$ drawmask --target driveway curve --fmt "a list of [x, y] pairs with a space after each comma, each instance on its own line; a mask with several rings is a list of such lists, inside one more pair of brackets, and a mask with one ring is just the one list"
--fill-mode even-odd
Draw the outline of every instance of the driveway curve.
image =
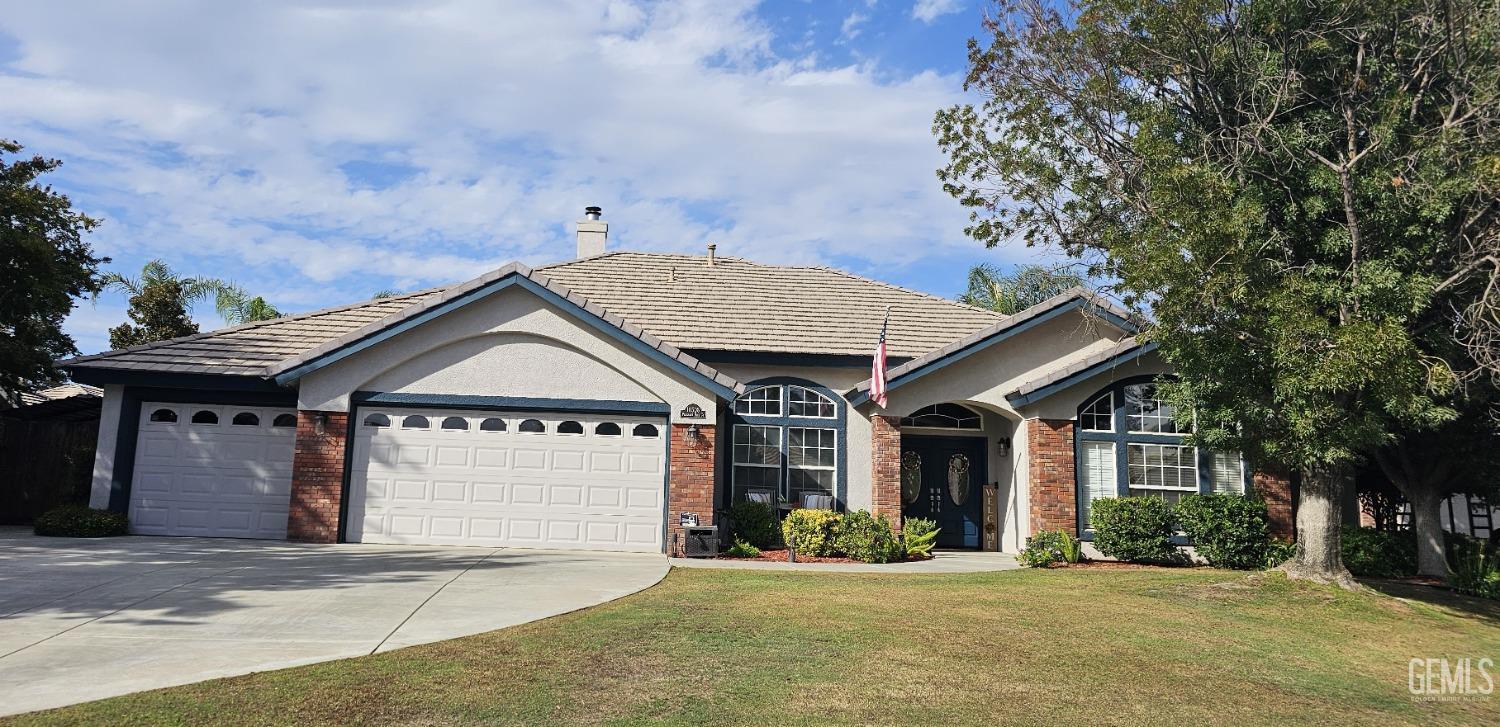
[[670, 566], [663, 555], [454, 547], [318, 545], [224, 539], [132, 537], [95, 540], [40, 538], [18, 530], [0, 530], [0, 686], [0, 715], [15, 714], [160, 687], [355, 656], [495, 630], [603, 603], [651, 587], [665, 576]]

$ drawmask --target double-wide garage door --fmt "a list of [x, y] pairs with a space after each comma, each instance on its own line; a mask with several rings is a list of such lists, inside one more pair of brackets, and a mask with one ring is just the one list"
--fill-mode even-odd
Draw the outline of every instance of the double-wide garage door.
[[435, 409], [361, 408], [357, 413], [353, 450], [347, 539], [353, 542], [445, 544], [661, 552], [664, 526], [665, 425], [663, 418], [622, 415], [492, 412]]
[[130, 531], [139, 534], [281, 539], [286, 536], [296, 419], [293, 409], [147, 402], [141, 408], [129, 507]]

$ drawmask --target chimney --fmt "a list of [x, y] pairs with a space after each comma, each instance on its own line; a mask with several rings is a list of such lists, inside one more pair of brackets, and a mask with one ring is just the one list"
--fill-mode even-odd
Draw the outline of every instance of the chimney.
[[716, 244], [710, 243], [707, 247], [707, 263], [710, 268], [714, 267], [715, 263], [715, 258]]
[[605, 252], [609, 224], [601, 219], [602, 208], [595, 206], [587, 206], [585, 210], [585, 217], [577, 222], [577, 235], [576, 248], [577, 258], [583, 258], [601, 254]]

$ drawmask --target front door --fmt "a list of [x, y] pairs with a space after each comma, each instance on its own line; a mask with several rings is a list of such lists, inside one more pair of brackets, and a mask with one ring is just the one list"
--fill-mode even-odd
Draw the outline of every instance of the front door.
[[934, 519], [940, 529], [936, 542], [939, 547], [958, 548], [979, 548], [981, 543], [983, 486], [986, 476], [986, 439], [977, 437], [946, 437], [902, 435], [901, 480], [904, 518]]

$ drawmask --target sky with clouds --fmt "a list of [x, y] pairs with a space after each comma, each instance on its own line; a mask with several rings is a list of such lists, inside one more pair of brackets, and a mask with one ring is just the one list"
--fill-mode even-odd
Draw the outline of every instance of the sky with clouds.
[[[117, 271], [134, 272], [157, 256], [185, 273], [228, 277], [290, 312], [356, 301], [382, 289], [415, 289], [465, 279], [513, 259], [537, 266], [573, 256], [573, 224], [586, 204], [601, 205], [611, 225], [611, 249], [699, 251], [713, 241], [722, 253], [771, 262], [829, 264], [943, 295], [957, 295], [971, 263], [1028, 261], [1040, 254], [1017, 246], [989, 251], [961, 234], [967, 213], [942, 192], [933, 172], [943, 162], [930, 131], [935, 110], [961, 100], [965, 39], [980, 32], [982, 0], [862, 0], [650, 3], [609, 0], [529, 2], [364, 0], [308, 2], [79, 2], [6, 2], [0, 27], [0, 132], [66, 165], [49, 180], [81, 209], [105, 220], [91, 240]], [[67, 324], [85, 354], [107, 348], [106, 328], [124, 320], [120, 295], [78, 308]], [[194, 312], [205, 329], [222, 325], [207, 305]]]

